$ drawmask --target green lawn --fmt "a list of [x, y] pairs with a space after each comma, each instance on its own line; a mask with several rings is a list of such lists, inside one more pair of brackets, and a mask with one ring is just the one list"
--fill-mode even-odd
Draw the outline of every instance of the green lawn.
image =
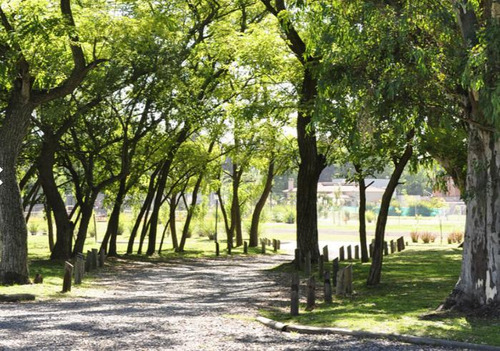
[[[369, 264], [354, 263], [354, 294], [349, 297], [335, 297], [332, 305], [326, 305], [320, 302], [313, 312], [304, 312], [305, 305], [301, 305], [301, 315], [292, 319], [287, 311], [263, 312], [267, 317], [284, 322], [318, 326], [338, 327], [375, 332], [394, 333], [433, 337], [500, 346], [500, 319], [492, 320], [485, 320], [457, 315], [451, 315], [435, 317], [430, 320], [425, 320], [420, 317], [434, 311], [454, 287], [460, 270], [461, 250], [447, 246], [417, 244], [411, 246], [405, 251], [385, 257], [381, 284], [376, 287], [367, 287], [365, 283], [369, 268]], [[277, 269], [290, 271], [290, 266], [286, 265]]]

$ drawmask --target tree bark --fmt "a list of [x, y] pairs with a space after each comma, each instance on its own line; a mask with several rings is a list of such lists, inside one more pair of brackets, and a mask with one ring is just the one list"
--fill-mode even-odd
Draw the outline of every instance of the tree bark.
[[241, 209], [239, 197], [239, 188], [241, 183], [241, 179], [243, 172], [243, 168], [238, 166], [237, 164], [233, 164], [232, 183], [232, 199], [230, 212], [231, 218], [231, 233], [236, 234], [236, 247], [243, 245], [242, 232], [241, 213]]
[[[94, 204], [98, 194], [98, 192], [92, 192], [86, 200], [84, 204], [81, 204], [81, 218], [78, 230], [77, 236], [73, 250], [73, 256], [76, 256], [77, 253], [83, 253], [83, 249], [84, 247], [88, 229], [90, 221], [92, 218]], [[97, 233], [94, 234], [97, 235]]]
[[359, 218], [359, 235], [361, 251], [361, 261], [364, 263], [369, 262], [369, 258], [368, 254], [366, 232], [366, 191], [367, 187], [365, 183], [365, 179], [362, 173], [362, 168], [358, 165], [354, 165], [355, 169], [358, 174], [359, 178], [358, 182], [359, 192], [359, 212], [358, 210]]
[[274, 173], [275, 163], [274, 159], [271, 159], [267, 171], [266, 178], [263, 190], [259, 199], [256, 204], [252, 215], [250, 232], [249, 235], [249, 247], [258, 247], [258, 240], [260, 216], [268, 198], [270, 193], [271, 193]]
[[379, 213], [377, 219], [375, 234], [375, 240], [372, 259], [367, 284], [371, 286], [380, 284], [382, 268], [383, 254], [385, 235], [385, 229], [391, 200], [402, 173], [413, 153], [412, 139], [414, 135], [414, 131], [411, 131], [407, 138], [407, 144], [404, 153], [395, 163], [395, 168], [391, 176], [388, 184], [383, 194]]
[[176, 213], [177, 203], [178, 205], [177, 199], [178, 195], [174, 193], [171, 197], [170, 203], [169, 214], [169, 222], [170, 230], [172, 238], [172, 245], [174, 250], [177, 250], [178, 246], [177, 232], [176, 229]]

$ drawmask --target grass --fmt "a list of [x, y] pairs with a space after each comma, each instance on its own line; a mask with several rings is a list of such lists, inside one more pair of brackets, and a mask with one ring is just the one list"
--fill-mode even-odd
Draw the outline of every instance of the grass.
[[[354, 281], [353, 286], [355, 293], [350, 297], [335, 297], [331, 305], [319, 303], [316, 309], [311, 312], [304, 312], [305, 305], [301, 305], [301, 315], [293, 318], [287, 312], [263, 312], [267, 317], [284, 322], [307, 325], [345, 328], [375, 332], [394, 333], [441, 338], [474, 343], [480, 343], [500, 346], [500, 319], [490, 320], [466, 317], [456, 314], [436, 315], [430, 320], [420, 318], [434, 311], [453, 289], [460, 271], [461, 250], [437, 245], [414, 244], [407, 250], [400, 253], [384, 257], [384, 265], [381, 284], [376, 287], [367, 287], [365, 283], [369, 268], [369, 264], [354, 263]], [[279, 268], [283, 270], [290, 270], [290, 264]]]

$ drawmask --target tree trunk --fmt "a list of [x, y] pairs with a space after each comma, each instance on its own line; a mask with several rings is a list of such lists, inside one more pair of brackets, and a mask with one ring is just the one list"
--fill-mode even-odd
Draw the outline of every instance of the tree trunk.
[[50, 252], [52, 252], [54, 248], [54, 234], [52, 220], [52, 211], [50, 206], [47, 202], [43, 205], [45, 210], [47, 223], [48, 229], [48, 236], [49, 248]]
[[55, 164], [56, 142], [47, 135], [47, 140], [43, 142], [41, 152], [36, 162], [41, 184], [48, 204], [53, 212], [56, 225], [56, 242], [51, 254], [51, 259], [69, 259], [71, 256], [73, 228], [66, 210], [65, 203], [60, 193], [56, 183], [53, 170]]
[[[93, 192], [86, 201], [87, 202], [81, 205], [81, 218], [75, 243], [73, 251], [73, 256], [76, 256], [77, 253], [83, 253], [85, 242], [90, 221], [92, 217], [94, 204], [97, 197], [97, 193]], [[97, 235], [97, 233], [94, 234]]]
[[222, 215], [223, 215], [224, 222], [227, 239], [227, 243], [232, 247], [233, 237], [233, 226], [230, 225], [229, 220], [222, 197], [221, 191], [220, 188], [217, 191], [217, 195], [219, 199], [219, 203]]
[[178, 246], [178, 242], [176, 228], [176, 218], [177, 198], [177, 194], [173, 194], [171, 197], [169, 212], [169, 222], [172, 239], [172, 245], [174, 250], [177, 250]]
[[197, 204], [197, 198], [200, 187], [204, 176], [204, 172], [201, 172], [196, 182], [192, 192], [192, 198], [191, 203], [189, 207], [184, 225], [180, 244], [177, 251], [179, 252], [183, 252], [189, 231], [189, 227]]
[[249, 236], [249, 247], [258, 247], [258, 240], [260, 216], [270, 193], [271, 193], [274, 173], [274, 166], [275, 164], [274, 159], [270, 159], [265, 182], [263, 190], [261, 195], [255, 206], [252, 216], [251, 222], [251, 226]]
[[395, 168], [391, 176], [388, 184], [383, 194], [379, 213], [377, 219], [375, 234], [375, 240], [373, 252], [372, 261], [368, 278], [367, 285], [376, 285], [380, 283], [382, 267], [384, 243], [385, 237], [385, 229], [391, 200], [394, 192], [398, 184], [402, 173], [413, 153], [412, 139], [414, 134], [414, 130], [409, 134], [406, 147], [404, 152], [400, 159], [395, 164]]
[[139, 213], [133, 228], [130, 235], [128, 244], [127, 249], [127, 254], [132, 254], [133, 250], [134, 243], [137, 232], [140, 226], [141, 222], [149, 210], [155, 194], [156, 190], [155, 185], [155, 181], [156, 177], [160, 170], [160, 167], [158, 167], [151, 176], [145, 201], [144, 202]]
[[25, 100], [26, 98], [21, 91], [13, 92], [0, 132], [0, 166], [3, 170], [0, 174], [0, 179], [4, 182], [0, 186], [0, 227], [1, 239], [0, 284], [26, 284], [30, 283], [27, 258], [27, 229], [22, 206], [22, 199], [16, 175], [16, 165], [21, 146], [28, 129], [31, 116], [34, 106]]
[[317, 219], [317, 185], [320, 175], [326, 164], [326, 160], [324, 156], [318, 153], [315, 131], [311, 124], [311, 115], [310, 111], [311, 107], [314, 103], [317, 92], [317, 81], [312, 77], [312, 73], [309, 68], [305, 68], [303, 82], [301, 90], [299, 108], [297, 120], [297, 137], [299, 149], [300, 160], [297, 183], [297, 197], [296, 201], [297, 221], [297, 248], [303, 253], [310, 252], [313, 262], [317, 262], [319, 258], [318, 234]]
[[241, 179], [243, 172], [243, 170], [240, 166], [239, 170], [237, 164], [233, 164], [232, 185], [232, 195], [231, 212], [230, 210], [231, 218], [231, 232], [236, 235], [236, 247], [243, 245], [242, 233], [241, 212], [241, 208], [239, 198], [239, 188], [241, 183]]
[[[118, 231], [120, 214], [122, 206], [126, 193], [126, 178], [125, 176], [120, 179], [120, 183], [118, 191], [116, 195], [115, 200], [113, 205], [113, 209], [110, 216], [106, 232], [103, 239], [100, 249], [106, 251], [107, 255], [113, 257], [117, 256], [117, 235]], [[108, 246], [109, 241], [109, 250], [107, 250]]]
[[366, 217], [365, 219], [366, 211], [366, 189], [365, 180], [363, 176], [361, 175], [362, 171], [361, 167], [358, 165], [354, 165], [355, 169], [359, 176], [358, 184], [359, 190], [359, 235], [361, 251], [361, 261], [364, 263], [369, 262], [369, 258], [368, 254], [366, 232]]

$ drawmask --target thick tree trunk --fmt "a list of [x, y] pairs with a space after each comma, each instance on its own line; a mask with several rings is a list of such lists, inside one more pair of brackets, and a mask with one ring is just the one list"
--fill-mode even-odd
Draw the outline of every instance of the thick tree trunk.
[[[85, 242], [90, 221], [92, 218], [94, 204], [97, 197], [97, 193], [93, 192], [90, 196], [86, 201], [86, 203], [81, 205], [81, 218], [75, 243], [73, 251], [73, 257], [78, 253], [83, 253]], [[97, 233], [94, 234], [97, 235]]]
[[297, 217], [297, 247], [304, 255], [310, 251], [313, 262], [317, 262], [319, 258], [318, 233], [317, 220], [317, 185], [320, 174], [327, 164], [324, 156], [318, 153], [315, 132], [311, 125], [311, 120], [310, 105], [314, 103], [317, 91], [317, 82], [312, 76], [312, 72], [307, 68], [305, 68], [303, 82], [301, 90], [301, 97], [300, 106], [297, 119], [297, 136], [300, 158], [300, 162], [297, 183], [297, 194], [296, 205]]
[[0, 174], [0, 179], [3, 183], [0, 187], [0, 227], [1, 241], [0, 284], [26, 284], [30, 282], [29, 277], [27, 257], [27, 229], [22, 206], [22, 199], [16, 175], [16, 164], [23, 140], [27, 132], [31, 116], [34, 106], [25, 100], [25, 96], [20, 91], [13, 93], [3, 124], [0, 130], [0, 166], [3, 170]]
[[358, 181], [359, 193], [359, 212], [358, 210], [359, 218], [359, 235], [361, 251], [361, 261], [364, 263], [369, 262], [366, 233], [366, 217], [365, 219], [366, 211], [366, 188], [365, 180], [363, 176], [361, 176], [362, 170], [359, 165], [354, 165], [356, 171], [360, 177]]
[[388, 184], [383, 194], [381, 202], [380, 209], [377, 219], [375, 234], [375, 240], [371, 266], [367, 282], [367, 285], [376, 285], [380, 283], [382, 268], [383, 254], [385, 235], [385, 231], [388, 215], [391, 200], [402, 173], [413, 153], [412, 139], [414, 134], [413, 131], [409, 135], [407, 145], [403, 154], [399, 160], [395, 164], [395, 168], [391, 176]]
[[48, 204], [53, 212], [56, 225], [56, 242], [51, 254], [51, 259], [67, 259], [71, 257], [73, 228], [66, 210], [65, 203], [58, 189], [53, 172], [55, 161], [56, 146], [55, 141], [51, 139], [47, 135], [47, 139], [42, 145], [41, 152], [36, 162], [41, 184]]
[[460, 278], [453, 292], [445, 303], [444, 308], [450, 308], [454, 307], [460, 310], [469, 310], [487, 305], [500, 303], [500, 203], [500, 140], [492, 133], [471, 127], [469, 138], [467, 192], [467, 213], [462, 268]]
[[266, 178], [263, 190], [259, 199], [256, 204], [252, 215], [250, 232], [249, 235], [249, 247], [258, 247], [258, 240], [260, 216], [268, 198], [270, 193], [271, 193], [274, 173], [274, 167], [275, 163], [273, 159], [271, 159], [267, 170]]

